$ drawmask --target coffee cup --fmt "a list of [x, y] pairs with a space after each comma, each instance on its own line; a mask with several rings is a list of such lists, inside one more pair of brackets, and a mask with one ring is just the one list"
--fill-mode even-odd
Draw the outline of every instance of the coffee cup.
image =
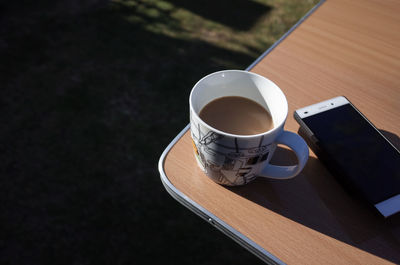
[[[238, 70], [226, 70], [209, 74], [196, 83], [191, 91], [189, 99], [190, 109], [190, 127], [194, 153], [198, 164], [208, 177], [219, 184], [230, 186], [244, 185], [258, 177], [263, 177], [277, 179], [287, 179], [295, 177], [304, 167], [308, 159], [309, 154], [308, 147], [304, 140], [297, 134], [284, 130], [284, 126], [288, 113], [288, 105], [285, 95], [277, 85], [270, 80], [260, 75], [251, 72]], [[234, 97], [238, 99], [247, 99], [264, 108], [272, 118], [273, 124], [269, 130], [257, 132], [253, 134], [240, 134], [228, 132], [217, 128], [219, 124], [210, 125], [199, 116], [205, 106], [212, 102], [218, 103], [217, 98]], [[291, 166], [280, 166], [269, 164], [278, 144], [285, 145], [292, 149], [297, 157], [298, 163]], [[231, 117], [227, 120], [234, 120], [236, 117]], [[242, 111], [238, 107], [236, 111]]]

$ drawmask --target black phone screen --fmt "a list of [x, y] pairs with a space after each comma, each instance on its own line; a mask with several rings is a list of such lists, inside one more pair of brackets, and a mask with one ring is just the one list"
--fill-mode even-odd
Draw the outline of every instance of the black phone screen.
[[344, 181], [353, 185], [359, 193], [370, 202], [374, 204], [378, 203], [394, 196], [400, 193], [400, 153], [350, 104], [346, 104], [302, 119], [307, 126], [314, 134], [317, 140], [316, 145], [325, 158], [324, 161], [334, 167]]

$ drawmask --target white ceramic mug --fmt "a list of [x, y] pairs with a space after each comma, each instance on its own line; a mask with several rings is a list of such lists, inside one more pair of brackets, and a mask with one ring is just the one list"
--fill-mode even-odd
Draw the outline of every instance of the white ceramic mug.
[[[253, 180], [258, 176], [279, 179], [285, 179], [294, 177], [302, 170], [308, 160], [309, 152], [305, 141], [298, 135], [283, 129], [288, 113], [288, 104], [285, 96], [279, 87], [267, 78], [251, 72], [238, 70], [227, 70], [210, 74], [198, 81], [192, 89], [189, 100], [190, 104], [190, 124], [195, 156], [199, 165], [209, 178], [220, 184], [230, 186], [243, 185]], [[260, 104], [270, 113], [273, 120], [274, 126], [271, 130], [256, 135], [236, 135], [224, 132], [210, 126], [200, 119], [199, 114], [203, 107], [215, 99], [227, 96], [238, 96], [247, 98]], [[298, 164], [291, 166], [276, 166], [269, 163], [278, 144], [283, 144], [292, 149], [297, 156]]]

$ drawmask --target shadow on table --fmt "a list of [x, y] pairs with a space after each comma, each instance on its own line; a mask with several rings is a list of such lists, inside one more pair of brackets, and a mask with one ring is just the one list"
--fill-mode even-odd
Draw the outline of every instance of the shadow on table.
[[379, 129], [379, 131], [394, 145], [399, 151], [400, 149], [400, 137], [399, 137], [395, 134], [385, 130]]
[[[375, 255], [396, 263], [400, 263], [400, 255], [398, 251], [400, 247], [400, 213], [387, 219], [383, 218], [369, 208], [367, 204], [349, 195], [326, 169], [318, 159], [310, 156], [306, 166], [298, 176], [292, 179], [283, 181], [270, 179], [259, 178], [243, 187], [228, 188], [233, 192], [264, 207], [312, 229]], [[278, 147], [273, 159], [272, 164], [291, 164], [296, 162], [296, 158], [293, 152], [287, 148]], [[384, 132], [392, 142], [398, 144], [399, 138], [392, 133]], [[386, 248], [388, 244], [396, 249]], [[319, 175], [311, 173], [317, 171]]]

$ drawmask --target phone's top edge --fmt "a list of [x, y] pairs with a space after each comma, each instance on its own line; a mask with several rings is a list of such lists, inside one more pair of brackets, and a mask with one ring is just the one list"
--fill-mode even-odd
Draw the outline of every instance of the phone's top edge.
[[342, 96], [338, 96], [338, 97], [333, 98], [311, 105], [301, 108], [295, 111], [295, 112], [301, 119], [329, 110], [345, 105], [350, 103], [348, 99], [346, 97]]

